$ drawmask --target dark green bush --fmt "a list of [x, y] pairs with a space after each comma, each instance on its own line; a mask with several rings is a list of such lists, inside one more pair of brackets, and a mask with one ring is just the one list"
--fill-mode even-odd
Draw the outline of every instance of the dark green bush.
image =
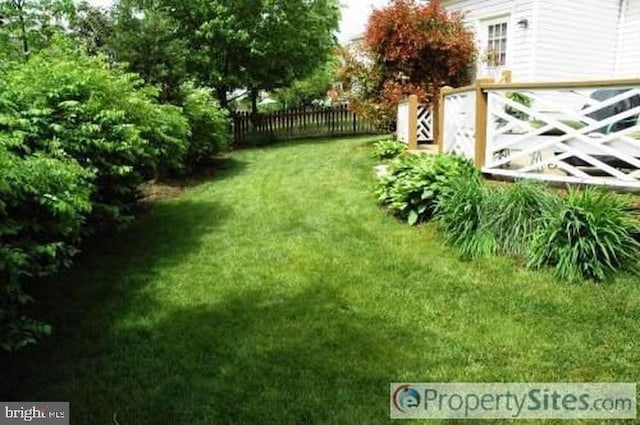
[[478, 172], [470, 162], [461, 157], [449, 155], [406, 155], [400, 157], [390, 164], [388, 175], [382, 178], [377, 188], [376, 193], [381, 204], [387, 206], [399, 217], [405, 219], [412, 225], [428, 220], [433, 216], [440, 196], [453, 179], [460, 177], [477, 178]]
[[0, 307], [1, 345], [4, 350], [15, 350], [35, 341], [49, 327], [23, 315], [21, 307], [32, 299], [21, 290], [26, 279], [51, 275], [68, 266], [79, 245], [81, 237], [95, 229], [125, 222], [132, 217], [132, 209], [138, 198], [138, 187], [144, 178], [182, 172], [188, 150], [189, 123], [178, 107], [157, 104], [157, 89], [145, 86], [138, 76], [109, 67], [101, 57], [89, 57], [63, 44], [34, 55], [27, 61], [8, 68], [0, 81]]
[[[58, 158], [50, 158], [41, 154], [19, 157], [10, 153], [0, 143], [0, 343], [3, 349], [13, 351], [36, 341], [37, 337], [49, 330], [47, 326], [29, 318], [21, 313], [21, 307], [32, 299], [22, 291], [21, 285], [26, 278], [52, 275], [68, 265], [77, 251], [76, 247], [81, 235], [83, 223], [91, 208], [89, 200], [92, 190], [91, 180], [93, 176], [73, 160], [58, 152]], [[6, 136], [2, 141], [10, 145]]]
[[175, 107], [161, 106], [156, 102], [157, 89], [146, 87], [136, 75], [109, 68], [106, 62], [98, 57], [89, 57], [82, 53], [63, 46], [50, 49], [33, 56], [28, 62], [7, 72], [0, 86], [1, 97], [11, 99], [12, 107], [0, 104], [1, 133], [16, 135], [17, 144], [10, 146], [11, 151], [20, 154], [35, 152], [49, 153], [59, 148], [77, 160], [79, 164], [94, 173], [96, 190], [92, 198], [94, 223], [127, 221], [131, 214], [131, 209], [138, 197], [138, 187], [144, 178], [156, 173], [180, 169], [187, 149], [188, 124]]
[[374, 149], [373, 156], [376, 160], [381, 161], [396, 158], [407, 150], [407, 145], [393, 140], [380, 140], [374, 144]]
[[441, 196], [437, 208], [437, 218], [445, 241], [451, 245], [460, 249], [463, 255], [473, 258], [484, 256], [496, 252], [497, 244], [495, 237], [487, 225], [490, 215], [494, 212], [489, 208], [491, 195], [489, 191], [478, 178], [463, 176], [450, 181]]
[[536, 269], [545, 266], [554, 267], [557, 276], [568, 281], [575, 281], [587, 279], [602, 280], [610, 274], [622, 269], [637, 270], [640, 253], [640, 244], [632, 237], [638, 230], [638, 222], [634, 220], [630, 212], [630, 204], [627, 198], [602, 190], [586, 189], [584, 190], [571, 190], [565, 199], [556, 203], [555, 207], [544, 211], [539, 221], [539, 225], [533, 236], [531, 247], [528, 253], [529, 266]]
[[183, 99], [183, 111], [189, 123], [191, 133], [191, 137], [185, 161], [188, 167], [192, 168], [209, 159], [216, 154], [229, 148], [230, 144], [230, 130], [227, 111], [219, 106], [218, 102], [207, 89], [194, 87], [190, 84], [183, 84], [182, 89]]

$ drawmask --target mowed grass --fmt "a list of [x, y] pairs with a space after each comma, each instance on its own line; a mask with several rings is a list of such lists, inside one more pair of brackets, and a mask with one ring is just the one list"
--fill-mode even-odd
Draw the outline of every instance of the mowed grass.
[[271, 423], [340, 424], [389, 423], [389, 382], [637, 382], [640, 375], [640, 282], [628, 276], [602, 284], [570, 285], [553, 279], [551, 273], [532, 273], [502, 258], [463, 262], [455, 251], [444, 246], [433, 224], [412, 229], [378, 209], [371, 191], [374, 181], [371, 139], [357, 139], [290, 143], [268, 148], [235, 152], [223, 171], [174, 200], [160, 202], [126, 231], [112, 235], [89, 249], [61, 279], [38, 284], [38, 314], [55, 326], [55, 334], [40, 345], [3, 359], [2, 399], [71, 401], [73, 424], [262, 424]]

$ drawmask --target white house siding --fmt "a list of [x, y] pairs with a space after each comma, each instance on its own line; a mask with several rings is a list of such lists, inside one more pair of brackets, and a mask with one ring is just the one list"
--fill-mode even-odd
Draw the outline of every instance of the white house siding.
[[616, 72], [616, 49], [618, 42], [618, 29], [620, 0], [538, 0], [538, 7], [537, 27], [537, 40], [535, 44], [535, 81], [553, 81], [607, 79], [615, 77]]
[[[534, 81], [533, 66], [534, 56], [533, 48], [535, 24], [534, 17], [536, 0], [444, 0], [443, 4], [447, 10], [461, 10], [465, 15], [465, 21], [476, 34], [476, 39], [483, 39], [479, 33], [482, 21], [503, 16], [509, 15], [509, 23], [507, 50], [507, 64], [504, 68], [512, 71], [514, 81]], [[523, 18], [528, 20], [530, 26], [526, 29], [518, 26], [517, 22]], [[481, 65], [478, 77], [483, 77], [485, 72]], [[481, 51], [487, 46], [479, 46]]]
[[640, 0], [627, 0], [625, 14], [621, 28], [620, 51], [618, 58], [617, 77], [640, 78]]

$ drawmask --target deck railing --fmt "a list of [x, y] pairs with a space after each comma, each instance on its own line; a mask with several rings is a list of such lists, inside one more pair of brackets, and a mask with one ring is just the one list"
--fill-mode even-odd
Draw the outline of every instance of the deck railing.
[[496, 83], [490, 80], [480, 80], [473, 86], [456, 89], [443, 89], [440, 98], [439, 130], [436, 142], [442, 152], [460, 154], [472, 160], [486, 175], [560, 182], [640, 189], [640, 80], [620, 80], [585, 82], [539, 83], [520, 84], [514, 83]]
[[397, 135], [397, 139], [402, 142], [408, 144], [410, 149], [416, 149], [420, 143], [433, 143], [436, 137], [437, 130], [436, 127], [438, 113], [437, 108], [432, 105], [422, 105], [418, 104], [417, 96], [413, 95], [408, 97], [404, 102], [399, 103], [397, 111], [397, 119], [396, 123]]

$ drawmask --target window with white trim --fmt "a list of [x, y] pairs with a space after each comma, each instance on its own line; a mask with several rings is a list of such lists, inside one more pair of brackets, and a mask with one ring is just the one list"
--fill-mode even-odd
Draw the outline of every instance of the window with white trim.
[[505, 66], [507, 59], [507, 43], [508, 23], [504, 21], [502, 22], [498, 22], [487, 25], [487, 41], [486, 52], [487, 56], [486, 61], [489, 66], [496, 67]]

